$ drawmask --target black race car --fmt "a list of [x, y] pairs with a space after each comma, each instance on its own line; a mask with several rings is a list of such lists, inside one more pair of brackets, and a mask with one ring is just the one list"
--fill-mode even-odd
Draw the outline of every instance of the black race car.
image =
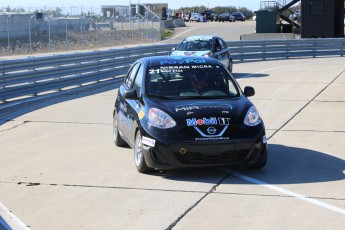
[[267, 143], [264, 124], [256, 108], [247, 98], [255, 93], [252, 87], [246, 86], [243, 92], [228, 70], [219, 61], [206, 57], [159, 56], [139, 59], [133, 64], [118, 91], [113, 113], [113, 131], [114, 141], [117, 146], [130, 145], [134, 150], [135, 165], [140, 173], [147, 173], [154, 169], [165, 169], [191, 167], [202, 167], [226, 165], [244, 165], [250, 168], [261, 168], [265, 166], [267, 159]]

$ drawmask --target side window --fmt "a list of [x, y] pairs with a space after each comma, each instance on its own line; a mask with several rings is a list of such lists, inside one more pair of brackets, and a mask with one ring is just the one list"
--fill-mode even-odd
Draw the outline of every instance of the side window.
[[125, 80], [125, 84], [129, 87], [131, 87], [134, 80], [134, 78], [136, 75], [138, 69], [140, 65], [140, 63], [136, 63], [131, 69]]
[[220, 44], [218, 39], [216, 37], [215, 42], [215, 49], [217, 50], [218, 49], [222, 49], [221, 45]]
[[219, 43], [222, 49], [225, 49], [227, 47], [225, 42], [221, 39], [219, 39]]
[[143, 65], [140, 65], [139, 69], [136, 76], [133, 86], [133, 89], [136, 90], [138, 97], [140, 96], [141, 92], [142, 85], [144, 74], [144, 70]]

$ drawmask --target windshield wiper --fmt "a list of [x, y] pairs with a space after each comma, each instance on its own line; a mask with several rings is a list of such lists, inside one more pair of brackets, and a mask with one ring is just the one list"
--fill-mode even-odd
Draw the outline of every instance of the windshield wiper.
[[183, 99], [220, 99], [229, 98], [229, 96], [205, 96], [199, 95], [201, 96], [181, 96], [170, 98], [173, 99], [178, 99], [176, 100]]
[[167, 96], [155, 94], [149, 94], [146, 96], [151, 97], [163, 99], [167, 99], [171, 100], [171, 98]]
[[175, 99], [200, 99], [204, 98], [204, 97], [200, 95], [201, 96], [179, 96], [173, 98]]

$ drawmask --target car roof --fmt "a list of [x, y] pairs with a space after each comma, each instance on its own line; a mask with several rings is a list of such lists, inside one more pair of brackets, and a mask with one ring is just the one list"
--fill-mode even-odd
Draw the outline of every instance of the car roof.
[[207, 35], [202, 35], [200, 36], [192, 36], [185, 38], [185, 41], [202, 40], [210, 40], [216, 37], [217, 36]]
[[145, 57], [138, 60], [144, 62], [147, 67], [156, 66], [171, 66], [186, 65], [190, 64], [191, 65], [198, 65], [202, 64], [203, 65], [208, 64], [215, 65], [219, 65], [219, 63], [216, 59], [200, 56], [153, 56], [149, 57]]

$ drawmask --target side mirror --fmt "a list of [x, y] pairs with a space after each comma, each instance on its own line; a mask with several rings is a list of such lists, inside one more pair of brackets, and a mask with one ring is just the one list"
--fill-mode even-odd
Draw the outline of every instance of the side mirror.
[[176, 49], [174, 46], [169, 53], [169, 57]]
[[125, 99], [135, 100], [139, 99], [138, 98], [136, 90], [132, 89], [127, 89], [126, 91], [125, 89], [123, 96]]
[[246, 86], [244, 89], [244, 95], [247, 97], [254, 96], [255, 95], [255, 91], [253, 87], [249, 86]]

